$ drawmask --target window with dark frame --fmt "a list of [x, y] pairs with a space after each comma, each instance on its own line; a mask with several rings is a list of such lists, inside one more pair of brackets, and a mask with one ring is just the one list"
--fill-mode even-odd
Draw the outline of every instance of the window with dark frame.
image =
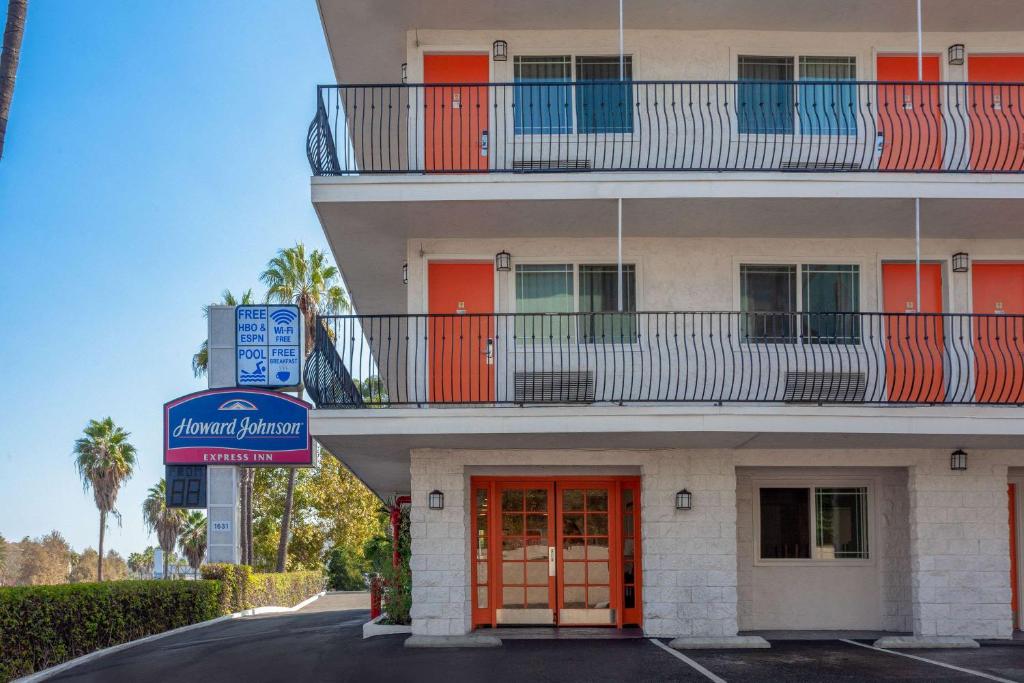
[[618, 268], [616, 264], [584, 264], [579, 266], [579, 313], [595, 313], [591, 316], [580, 316], [580, 337], [591, 343], [630, 343], [635, 341], [637, 324], [636, 309], [636, 270], [633, 264], [623, 264], [623, 313], [618, 312]]
[[792, 82], [794, 78], [794, 61], [793, 57], [757, 56], [740, 55], [738, 59], [738, 78], [736, 102], [739, 132], [745, 134], [792, 134], [794, 130], [794, 94]]
[[811, 505], [809, 488], [760, 488], [759, 504], [760, 508], [760, 558], [765, 559], [811, 559], [810, 536], [810, 514]]
[[870, 560], [868, 530], [868, 487], [804, 486], [800, 487], [762, 487], [758, 488], [760, 559]]
[[780, 265], [742, 264], [740, 268], [741, 324], [741, 336], [746, 341], [754, 343], [794, 343], [797, 326], [795, 317], [797, 309], [797, 268], [793, 265]]
[[582, 134], [597, 133], [628, 133], [633, 131], [633, 110], [632, 81], [632, 56], [624, 56], [620, 79], [620, 60], [617, 56], [576, 56], [576, 113], [577, 131]]
[[[514, 78], [513, 101], [515, 134], [554, 134], [571, 132], [571, 100], [572, 58], [568, 55], [551, 56], [515, 56], [513, 62]], [[565, 81], [564, 87], [557, 84]]]

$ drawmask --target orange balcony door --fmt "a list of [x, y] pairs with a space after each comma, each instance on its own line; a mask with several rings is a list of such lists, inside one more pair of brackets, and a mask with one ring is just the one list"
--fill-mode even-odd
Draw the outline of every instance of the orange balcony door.
[[980, 316], [974, 320], [974, 344], [976, 375], [975, 400], [979, 402], [1024, 403], [1024, 325], [1021, 318], [1012, 316], [1024, 313], [1024, 263], [973, 263], [972, 268], [972, 311]]
[[[942, 402], [945, 397], [943, 365], [944, 345], [943, 319], [937, 315], [886, 315], [886, 375], [889, 400], [897, 402]], [[914, 263], [884, 263], [882, 267], [884, 312], [888, 314], [914, 313], [916, 305], [916, 276]], [[942, 312], [942, 273], [940, 264], [927, 263], [921, 265], [921, 293], [923, 314]]]
[[[917, 55], [878, 55], [876, 80], [880, 81], [877, 94], [878, 122], [879, 131], [883, 138], [879, 168], [885, 170], [933, 170], [942, 168], [943, 150], [943, 134], [941, 110], [941, 88], [937, 86], [924, 86], [908, 83], [919, 81]], [[935, 82], [940, 80], [939, 56], [925, 54], [923, 62], [924, 81]]]
[[440, 84], [424, 88], [424, 169], [429, 172], [463, 172], [488, 170], [487, 149], [484, 143], [488, 130], [489, 108], [489, 93], [486, 84], [489, 80], [489, 59], [487, 54], [454, 55], [453, 54], [424, 55], [424, 84]]
[[975, 170], [998, 171], [1024, 171], [1024, 123], [1024, 88], [1019, 84], [1024, 83], [1024, 55], [971, 55], [968, 62], [969, 81], [972, 85], [968, 99], [971, 124], [971, 168]]
[[428, 319], [427, 330], [431, 380], [430, 401], [442, 403], [493, 402], [495, 396], [494, 365], [495, 348], [494, 329], [494, 264], [489, 262], [435, 262], [428, 265], [428, 310], [431, 315]]

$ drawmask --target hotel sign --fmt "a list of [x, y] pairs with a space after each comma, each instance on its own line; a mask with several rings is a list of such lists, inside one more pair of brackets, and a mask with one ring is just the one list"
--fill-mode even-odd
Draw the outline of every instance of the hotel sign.
[[301, 384], [302, 336], [302, 317], [296, 305], [240, 305], [235, 308], [236, 376], [237, 386], [249, 386], [275, 388], [296, 387]]
[[257, 389], [217, 389], [186, 395], [164, 405], [164, 465], [202, 464], [207, 465], [282, 466], [312, 466], [312, 445], [308, 421], [310, 404], [279, 392]]

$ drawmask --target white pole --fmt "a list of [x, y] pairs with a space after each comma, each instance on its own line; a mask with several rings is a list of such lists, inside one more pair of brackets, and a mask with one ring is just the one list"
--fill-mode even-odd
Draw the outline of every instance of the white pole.
[[918, 64], [918, 80], [923, 81], [923, 43], [922, 20], [922, 0], [917, 0], [917, 16]]
[[620, 313], [624, 310], [623, 295], [623, 257], [622, 236], [623, 232], [622, 225], [622, 200], [620, 196], [617, 202], [618, 225], [617, 234], [617, 308]]
[[623, 4], [624, 0], [619, 0], [619, 75], [620, 81], [625, 80], [624, 75], [624, 35]]
[[[921, 248], [920, 215], [920, 200], [918, 196], [915, 200], [915, 277], [916, 311], [921, 313]], [[922, 18], [922, 0], [917, 0], [917, 46], [918, 80], [923, 82], [923, 41]]]

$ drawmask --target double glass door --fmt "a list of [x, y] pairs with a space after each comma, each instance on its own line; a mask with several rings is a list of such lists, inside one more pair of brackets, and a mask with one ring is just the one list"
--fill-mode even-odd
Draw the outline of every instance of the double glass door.
[[517, 480], [473, 478], [476, 531], [476, 546], [474, 556], [474, 623], [478, 625], [534, 625], [619, 626], [639, 623], [638, 574], [639, 482], [637, 478], [552, 480]]

